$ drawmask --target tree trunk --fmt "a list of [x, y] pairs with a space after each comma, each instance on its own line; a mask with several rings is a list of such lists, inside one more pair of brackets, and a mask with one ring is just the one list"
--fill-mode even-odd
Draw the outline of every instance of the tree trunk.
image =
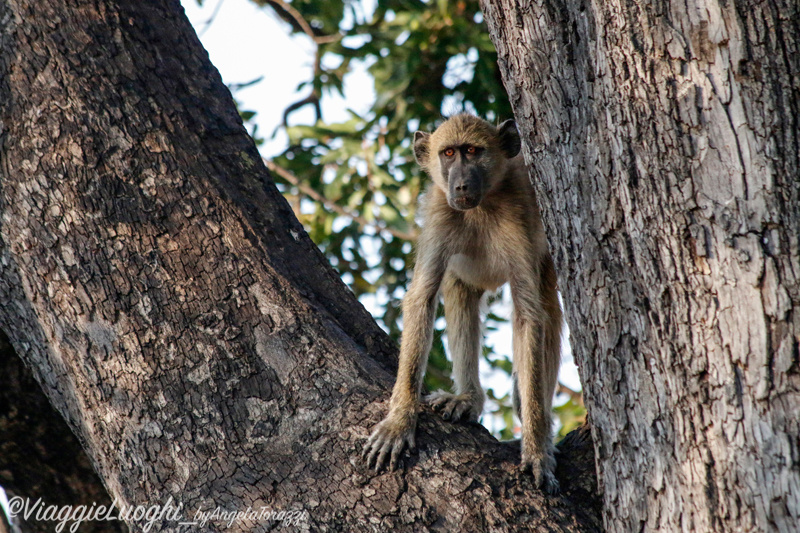
[[498, 49], [504, 78], [520, 127], [557, 266], [590, 416], [604, 502], [605, 527], [610, 531], [795, 531], [800, 520], [800, 258], [798, 238], [800, 231], [800, 6], [794, 1], [673, 2], [661, 0], [526, 2], [484, 0], [485, 14]]
[[[418, 437], [420, 455], [406, 461], [407, 472], [375, 474], [364, 469], [358, 455], [371, 427], [384, 415], [395, 366], [396, 349], [342, 283], [301, 228], [268, 176], [225, 88], [176, 2], [1, 0], [0, 5], [0, 326], [79, 439], [111, 495], [122, 505], [164, 505], [172, 498], [184, 521], [193, 521], [197, 511], [303, 511], [293, 529], [320, 531], [528, 530], [595, 531], [600, 529], [592, 450], [585, 432], [574, 433], [563, 445], [557, 474], [565, 491], [560, 498], [546, 498], [518, 473], [519, 448], [497, 442], [481, 427], [449, 424], [423, 414]], [[282, 525], [274, 520], [249, 516], [230, 525], [220, 518], [194, 530], [261, 531]], [[155, 519], [157, 531], [187, 530], [171, 516]], [[144, 531], [147, 522], [130, 518], [131, 531]]]

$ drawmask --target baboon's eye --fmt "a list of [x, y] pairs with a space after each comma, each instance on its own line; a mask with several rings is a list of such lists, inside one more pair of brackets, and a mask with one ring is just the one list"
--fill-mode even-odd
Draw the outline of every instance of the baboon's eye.
[[472, 146], [468, 146], [466, 150], [467, 153], [473, 155], [477, 153], [477, 151], [476, 147]]
[[443, 153], [447, 157], [453, 157], [455, 154], [455, 150], [452, 148], [446, 148]]

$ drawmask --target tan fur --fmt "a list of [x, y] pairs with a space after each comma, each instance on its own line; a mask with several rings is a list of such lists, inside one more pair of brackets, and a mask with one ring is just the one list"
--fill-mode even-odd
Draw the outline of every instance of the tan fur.
[[[434, 181], [427, 194], [413, 280], [403, 303], [404, 326], [398, 375], [386, 419], [377, 426], [365, 448], [366, 459], [380, 468], [388, 457], [393, 468], [405, 446], [413, 447], [423, 374], [431, 346], [433, 326], [439, 291], [443, 287], [449, 343], [454, 363], [455, 394], [438, 391], [425, 399], [448, 418], [478, 420], [485, 399], [477, 376], [481, 341], [478, 307], [482, 293], [510, 282], [514, 306], [513, 325], [513, 349], [515, 384], [514, 403], [522, 424], [522, 467], [532, 471], [538, 484], [550, 492], [558, 491], [558, 483], [553, 474], [555, 466], [551, 436], [551, 406], [560, 362], [561, 312], [557, 297], [555, 271], [548, 249], [533, 189], [520, 154], [510, 159], [506, 156], [497, 128], [471, 115], [459, 115], [448, 120], [428, 138], [420, 134], [418, 160]], [[482, 156], [474, 162], [486, 171], [486, 191], [477, 207], [465, 210], [453, 209], [448, 202], [448, 179], [443, 173], [439, 155], [446, 147], [467, 145], [483, 148]]]

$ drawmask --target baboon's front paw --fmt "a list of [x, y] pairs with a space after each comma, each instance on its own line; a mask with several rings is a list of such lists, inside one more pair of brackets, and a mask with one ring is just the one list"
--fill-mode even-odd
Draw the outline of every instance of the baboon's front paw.
[[441, 414], [443, 419], [456, 421], [458, 420], [477, 421], [481, 413], [483, 404], [483, 398], [477, 398], [467, 394], [456, 395], [442, 391], [437, 391], [425, 397], [423, 401], [432, 406], [435, 410]]
[[389, 465], [391, 470], [395, 470], [402, 451], [407, 447], [410, 451], [416, 447], [415, 442], [416, 416], [410, 417], [394, 417], [390, 415], [376, 426], [364, 447], [362, 457], [369, 468], [374, 467], [376, 471], [380, 471], [389, 458]]
[[520, 467], [523, 472], [530, 472], [533, 476], [535, 485], [551, 496], [559, 493], [560, 489], [559, 483], [554, 474], [555, 466], [555, 459], [547, 454], [529, 454], [523, 453]]

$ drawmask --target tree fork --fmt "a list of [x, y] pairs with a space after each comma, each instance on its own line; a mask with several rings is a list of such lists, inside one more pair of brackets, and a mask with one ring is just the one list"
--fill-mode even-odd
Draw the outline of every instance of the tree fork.
[[[0, 0], [0, 326], [80, 440], [112, 497], [125, 505], [164, 504], [170, 496], [182, 504], [187, 521], [198, 510], [307, 510], [307, 528], [316, 531], [365, 530], [423, 531], [434, 528], [513, 530], [594, 531], [600, 529], [591, 450], [585, 433], [576, 433], [563, 445], [558, 474], [565, 492], [561, 498], [546, 498], [516, 469], [520, 454], [513, 445], [497, 443], [483, 428], [441, 423], [436, 417], [421, 416], [419, 456], [406, 460], [408, 471], [377, 475], [363, 468], [357, 457], [369, 430], [384, 413], [395, 366], [395, 347], [351, 294], [308, 238], [273, 184], [239, 118], [231, 98], [176, 1], [151, 2]], [[218, 522], [207, 527], [241, 532], [276, 526], [243, 522], [228, 528]], [[179, 530], [177, 523], [157, 523], [161, 531]], [[131, 521], [131, 531], [141, 531], [144, 523]]]

